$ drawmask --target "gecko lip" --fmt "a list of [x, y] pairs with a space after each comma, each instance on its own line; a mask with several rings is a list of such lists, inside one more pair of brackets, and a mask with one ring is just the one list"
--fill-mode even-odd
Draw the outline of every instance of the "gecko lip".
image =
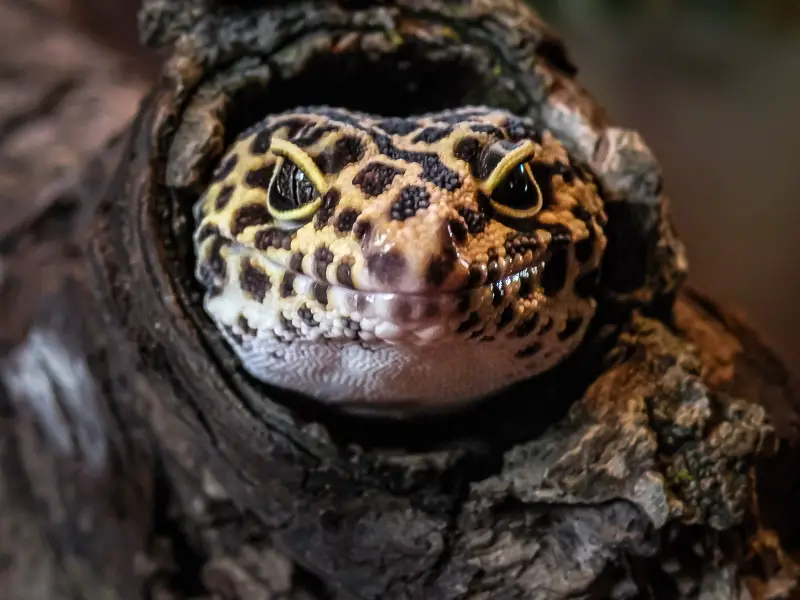
[[528, 262], [525, 266], [492, 281], [453, 290], [433, 290], [421, 292], [412, 292], [396, 290], [373, 290], [350, 287], [345, 286], [321, 279], [311, 274], [293, 269], [282, 263], [268, 257], [263, 257], [271, 266], [285, 273], [291, 273], [297, 282], [327, 286], [330, 290], [341, 290], [346, 293], [358, 296], [382, 298], [400, 298], [426, 300], [437, 299], [450, 300], [456, 303], [471, 296], [478, 296], [488, 291], [494, 296], [501, 295], [520, 288], [525, 283], [535, 287], [539, 282], [547, 262], [548, 254], [546, 253]]

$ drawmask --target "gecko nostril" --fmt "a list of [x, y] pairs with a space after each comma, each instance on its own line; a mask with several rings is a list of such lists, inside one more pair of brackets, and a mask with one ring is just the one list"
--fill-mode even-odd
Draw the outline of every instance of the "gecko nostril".
[[458, 251], [451, 245], [442, 249], [442, 252], [431, 259], [428, 265], [426, 275], [427, 283], [434, 288], [441, 286], [454, 269], [458, 260]]
[[395, 285], [402, 279], [407, 267], [407, 262], [404, 256], [395, 250], [390, 250], [383, 252], [376, 252], [367, 256], [366, 261], [367, 268], [376, 281], [383, 285]]

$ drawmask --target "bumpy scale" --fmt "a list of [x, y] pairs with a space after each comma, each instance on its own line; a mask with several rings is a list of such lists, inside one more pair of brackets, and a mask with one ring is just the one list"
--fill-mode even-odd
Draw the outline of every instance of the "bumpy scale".
[[398, 402], [420, 408], [441, 408], [480, 398], [553, 367], [580, 343], [597, 306], [592, 296], [606, 242], [604, 205], [591, 175], [572, 159], [559, 140], [530, 121], [496, 109], [472, 107], [418, 117], [386, 119], [332, 108], [305, 108], [267, 118], [244, 132], [221, 160], [208, 188], [195, 207], [197, 276], [207, 291], [203, 305], [249, 373], [261, 381], [330, 402], [384, 406]]

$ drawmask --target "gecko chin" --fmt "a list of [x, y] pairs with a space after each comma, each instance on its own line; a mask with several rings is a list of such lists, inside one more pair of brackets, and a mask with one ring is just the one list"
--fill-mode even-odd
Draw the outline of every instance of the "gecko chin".
[[229, 246], [226, 258], [228, 269], [205, 300], [205, 309], [237, 356], [243, 369], [256, 380], [356, 412], [389, 410], [400, 405], [403, 413], [434, 412], [463, 406], [553, 367], [581, 342], [589, 320], [570, 315], [586, 313], [586, 308], [552, 301], [539, 292], [544, 259], [492, 283], [455, 292], [413, 293], [369, 292], [324, 283], [313, 277], [289, 269], [247, 248]]

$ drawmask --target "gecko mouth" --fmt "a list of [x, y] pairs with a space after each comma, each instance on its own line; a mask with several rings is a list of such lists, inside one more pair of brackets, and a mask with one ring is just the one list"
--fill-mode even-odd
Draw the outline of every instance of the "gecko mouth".
[[[466, 298], [484, 295], [488, 292], [494, 299], [512, 294], [530, 297], [540, 286], [552, 253], [546, 250], [514, 268], [513, 264], [506, 263], [493, 273], [484, 268], [480, 270], [480, 277], [464, 286], [456, 289], [412, 291], [387, 289], [369, 289], [339, 284], [319, 277], [318, 273], [296, 268], [266, 254], [260, 254], [261, 258], [269, 265], [271, 271], [280, 275], [282, 280], [288, 274], [296, 287], [307, 288], [323, 286], [324, 288], [355, 296], [381, 298], [434, 299], [440, 299], [454, 303], [462, 301]], [[230, 246], [231, 252], [247, 255], [254, 251], [250, 248], [234, 241]]]
[[[382, 342], [409, 343], [415, 346], [425, 346], [437, 341], [446, 329], [467, 335], [498, 316], [504, 306], [509, 306], [519, 299], [527, 298], [539, 305], [545, 300], [539, 293], [546, 262], [542, 259], [492, 282], [459, 290], [418, 293], [388, 290], [380, 291], [367, 291], [330, 283], [314, 275], [292, 269], [274, 259], [262, 255], [260, 262], [270, 278], [283, 291], [292, 296], [315, 299], [324, 313], [352, 318], [361, 323], [374, 322], [376, 335]], [[253, 250], [242, 246], [229, 246], [232, 253], [241, 253], [242, 261], [252, 257]]]
[[284, 263], [267, 257], [268, 262], [275, 268], [299, 278], [305, 278], [316, 284], [347, 290], [353, 293], [371, 295], [416, 298], [440, 297], [445, 298], [460, 298], [466, 295], [490, 292], [495, 296], [504, 294], [513, 289], [521, 289], [526, 296], [540, 285], [543, 274], [548, 263], [549, 253], [545, 252], [535, 258], [515, 267], [511, 265], [490, 270], [484, 267], [470, 270], [474, 275], [462, 286], [452, 289], [433, 289], [413, 290], [369, 288], [343, 285], [320, 278], [316, 273], [295, 269]]

